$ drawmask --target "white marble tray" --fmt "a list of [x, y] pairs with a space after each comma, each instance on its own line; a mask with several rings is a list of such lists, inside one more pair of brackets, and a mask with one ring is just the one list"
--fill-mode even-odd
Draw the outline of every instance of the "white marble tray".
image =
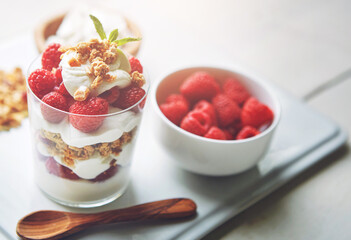
[[[132, 171], [133, 177], [127, 192], [118, 200], [106, 206], [93, 209], [74, 209], [61, 206], [51, 201], [44, 196], [35, 185], [33, 181], [31, 151], [29, 132], [29, 124], [26, 120], [22, 127], [6, 132], [0, 133], [0, 202], [0, 231], [10, 239], [16, 239], [15, 227], [18, 219], [32, 211], [44, 209], [52, 209], [82, 212], [93, 212], [129, 206], [150, 201], [176, 197], [184, 197], [191, 198], [198, 204], [198, 215], [193, 219], [182, 221], [123, 224], [100, 227], [75, 235], [74, 239], [135, 239], [139, 240], [150, 239], [198, 239], [216, 227], [269, 194], [330, 153], [345, 143], [347, 136], [335, 123], [317, 113], [303, 102], [298, 101], [279, 89], [275, 88], [282, 103], [282, 118], [269, 153], [258, 166], [244, 173], [230, 177], [205, 177], [189, 173], [178, 168], [170, 161], [172, 156], [167, 156], [156, 140], [153, 135], [153, 120], [147, 105], [147, 113], [143, 121]], [[0, 54], [26, 53], [19, 64], [14, 59], [4, 62], [0, 62], [1, 66], [12, 66], [17, 64], [25, 68], [31, 59], [35, 57], [35, 49], [29, 37], [0, 48]]]

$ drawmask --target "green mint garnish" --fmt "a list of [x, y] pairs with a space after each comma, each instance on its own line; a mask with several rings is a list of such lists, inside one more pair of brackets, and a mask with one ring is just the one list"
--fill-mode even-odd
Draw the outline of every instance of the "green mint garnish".
[[121, 46], [129, 42], [138, 41], [142, 40], [140, 39], [142, 38], [134, 38], [129, 37], [121, 39], [120, 39], [113, 41], [117, 43], [117, 46]]
[[109, 41], [112, 42], [116, 40], [118, 36], [118, 29], [114, 29], [113, 32], [112, 30], [109, 36]]
[[102, 40], [106, 39], [106, 34], [101, 23], [95, 16], [91, 15], [89, 15], [93, 22], [96, 30]]
[[[117, 43], [117, 46], [121, 46], [129, 42], [138, 41], [142, 39], [140, 38], [135, 38], [129, 37], [121, 39], [117, 39], [119, 32], [118, 34], [118, 29], [114, 29], [109, 35], [109, 36], [108, 40], [111, 42]], [[89, 15], [93, 22], [96, 30], [102, 40], [106, 39], [106, 34], [100, 21], [95, 16], [91, 15]]]

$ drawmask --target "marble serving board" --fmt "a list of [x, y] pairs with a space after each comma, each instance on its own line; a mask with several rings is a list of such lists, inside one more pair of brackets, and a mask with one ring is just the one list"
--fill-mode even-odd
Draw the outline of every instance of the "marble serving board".
[[[198, 204], [198, 211], [197, 216], [191, 219], [176, 221], [137, 223], [122, 224], [99, 227], [74, 235], [73, 239], [131, 239], [135, 240], [158, 239], [199, 239], [218, 226], [269, 194], [345, 143], [347, 137], [344, 131], [335, 123], [326, 117], [321, 115], [302, 102], [276, 87], [272, 86], [277, 93], [282, 105], [282, 117], [270, 150], [266, 157], [260, 162], [258, 166], [238, 175], [227, 177], [209, 177], [192, 174], [177, 167], [172, 161], [172, 156], [167, 155], [158, 143], [153, 134], [154, 125], [150, 105], [146, 104], [146, 113], [142, 123], [132, 169], [132, 180], [126, 192], [121, 198], [106, 206], [92, 209], [77, 209], [65, 207], [52, 202], [42, 194], [33, 181], [31, 146], [29, 131], [29, 123], [26, 119], [22, 126], [7, 132], [0, 133], [0, 189], [0, 232], [9, 239], [17, 239], [15, 228], [18, 220], [25, 215], [33, 211], [47, 209], [82, 212], [93, 212], [109, 210], [161, 199], [180, 197], [192, 198]], [[34, 58], [37, 54], [30, 39], [23, 39], [0, 47], [0, 54], [26, 53], [19, 64], [14, 58], [6, 61], [7, 66], [19, 65], [25, 69], [30, 60]]]

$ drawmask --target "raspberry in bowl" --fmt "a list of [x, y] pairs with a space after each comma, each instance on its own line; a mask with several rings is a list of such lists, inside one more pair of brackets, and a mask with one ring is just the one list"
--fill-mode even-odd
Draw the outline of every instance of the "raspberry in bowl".
[[238, 68], [202, 67], [203, 66], [178, 69], [170, 72], [163, 76], [155, 83], [152, 93], [152, 103], [155, 115], [156, 136], [160, 143], [176, 163], [182, 168], [195, 173], [212, 176], [225, 176], [240, 173], [256, 165], [267, 152], [275, 130], [279, 122], [280, 116], [280, 104], [273, 91], [256, 76]]
[[[143, 69], [138, 59], [132, 57], [128, 58], [119, 46], [133, 39], [117, 39], [116, 32], [107, 39], [102, 37], [102, 40], [93, 39], [71, 47], [64, 47], [57, 44], [50, 44], [39, 59], [34, 61], [29, 70], [29, 75], [27, 79], [29, 115], [33, 140], [35, 175], [36, 181], [41, 190], [50, 198], [61, 204], [77, 207], [94, 207], [109, 203], [122, 195], [127, 187], [130, 176], [129, 172], [138, 130], [149, 85], [143, 74]], [[93, 17], [94, 21], [99, 21]]]

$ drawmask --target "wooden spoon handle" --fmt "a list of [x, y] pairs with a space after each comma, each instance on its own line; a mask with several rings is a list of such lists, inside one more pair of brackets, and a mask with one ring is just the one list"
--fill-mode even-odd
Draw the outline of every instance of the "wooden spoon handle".
[[194, 215], [196, 212], [196, 204], [192, 200], [183, 198], [177, 198], [175, 199], [170, 199], [147, 203], [127, 208], [104, 212], [93, 214], [88, 214], [86, 220], [90, 222], [90, 223], [94, 222], [96, 224], [103, 224], [134, 221], [143, 220], [150, 219], [148, 220], [165, 219], [170, 219], [186, 217]]

